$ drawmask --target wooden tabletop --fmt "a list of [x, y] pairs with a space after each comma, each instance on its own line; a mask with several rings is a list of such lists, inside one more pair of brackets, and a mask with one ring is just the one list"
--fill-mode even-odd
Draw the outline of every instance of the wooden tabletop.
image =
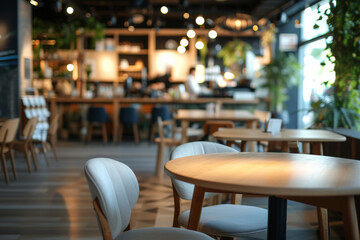
[[200, 110], [188, 109], [178, 109], [176, 117], [175, 115], [175, 119], [179, 120], [194, 121], [218, 120], [242, 121], [257, 121], [258, 119], [250, 112], [246, 110], [221, 110], [217, 112], [213, 111]]
[[259, 104], [259, 99], [249, 100], [238, 100], [230, 98], [208, 98], [186, 99], [181, 99], [159, 98], [122, 98], [118, 97], [112, 98], [106, 98], [102, 97], [92, 98], [68, 97], [56, 97], [52, 98], [47, 98], [46, 101], [53, 101], [57, 103], [110, 103], [115, 101], [119, 103], [127, 103], [132, 104], [130, 103], [149, 104], [204, 104], [209, 103], [232, 104]]
[[346, 141], [346, 137], [332, 132], [327, 130], [313, 129], [282, 129], [280, 133], [275, 135], [271, 133], [267, 133], [260, 129], [247, 129], [243, 128], [227, 129], [223, 128], [213, 134], [214, 137], [220, 140], [226, 140], [233, 141], [237, 140], [250, 141], [289, 141], [312, 142], [341, 142]]
[[335, 196], [356, 195], [360, 194], [360, 161], [332, 157], [303, 154], [277, 153], [222, 153], [218, 154], [208, 154], [179, 158], [168, 162], [165, 166], [166, 171], [169, 175], [186, 182], [192, 183], [203, 188], [221, 189], [226, 191], [283, 196]]

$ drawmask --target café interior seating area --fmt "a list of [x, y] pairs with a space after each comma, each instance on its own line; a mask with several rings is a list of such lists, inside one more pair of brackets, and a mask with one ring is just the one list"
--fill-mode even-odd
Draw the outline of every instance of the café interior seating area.
[[360, 116], [359, 112], [360, 50], [360, 6], [357, 0], [301, 0], [297, 1], [281, 0], [122, 0], [15, 0], [4, 3], [0, 9], [0, 240], [62, 239], [140, 239], [299, 240], [359, 240], [360, 172]]

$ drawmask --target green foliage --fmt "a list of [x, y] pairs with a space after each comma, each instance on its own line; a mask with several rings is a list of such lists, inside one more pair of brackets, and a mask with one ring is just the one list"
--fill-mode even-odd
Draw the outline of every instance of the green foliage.
[[35, 17], [33, 21], [32, 30], [32, 38], [42, 40], [55, 40], [57, 44], [53, 45], [42, 45], [40, 41], [39, 48], [34, 49], [35, 56], [38, 56], [39, 52], [41, 48], [49, 52], [53, 52], [59, 49], [75, 49], [77, 44], [77, 38], [82, 35], [86, 33], [90, 34], [92, 37], [92, 44], [94, 48], [95, 42], [101, 40], [105, 35], [104, 31], [106, 26], [97, 21], [93, 17], [85, 20], [77, 20], [69, 22], [61, 22], [63, 23], [44, 21]]
[[269, 93], [270, 103], [270, 110], [275, 113], [279, 113], [284, 107], [284, 103], [288, 98], [287, 89], [298, 84], [299, 80], [299, 74], [300, 66], [296, 58], [293, 54], [287, 55], [282, 52], [278, 52], [272, 59], [270, 63], [264, 66], [262, 70], [262, 77], [267, 81], [261, 86], [269, 89]]
[[237, 63], [240, 64], [244, 61], [246, 56], [246, 52], [252, 50], [251, 46], [247, 43], [238, 39], [237, 39], [227, 43], [222, 49], [218, 52], [217, 57], [222, 58], [224, 66], [228, 67], [232, 65]]
[[[345, 97], [337, 97], [338, 101], [335, 102], [334, 92], [333, 91], [326, 93], [323, 97], [316, 101], [311, 103], [311, 110], [308, 112], [313, 112], [314, 116], [313, 128], [332, 128], [336, 129], [340, 126], [353, 129], [358, 129], [358, 121], [360, 116], [356, 110], [349, 108], [343, 107], [345, 101], [347, 101]], [[352, 103], [358, 108], [359, 108], [358, 103]]]
[[[360, 5], [358, 1], [348, 0], [337, 1], [329, 0], [330, 8], [321, 13], [319, 9], [318, 12], [328, 17], [327, 23], [329, 27], [329, 31], [326, 35], [327, 39], [333, 38], [327, 42], [326, 49], [331, 50], [331, 54], [327, 56], [329, 60], [335, 64], [334, 70], [336, 73], [336, 79], [333, 85], [334, 92], [333, 97], [333, 105], [331, 109], [329, 104], [323, 104], [322, 106], [333, 110], [336, 109], [336, 115], [334, 112], [334, 117], [325, 114], [317, 117], [323, 117], [315, 121], [323, 121], [327, 122], [336, 121], [331, 125], [338, 127], [354, 128], [358, 129], [360, 124], [360, 120], [359, 116], [353, 113], [360, 113], [359, 102], [360, 60]], [[352, 116], [351, 123], [344, 120]], [[314, 29], [319, 28], [315, 22]], [[321, 14], [318, 20], [322, 19]], [[325, 120], [324, 117], [331, 118]]]

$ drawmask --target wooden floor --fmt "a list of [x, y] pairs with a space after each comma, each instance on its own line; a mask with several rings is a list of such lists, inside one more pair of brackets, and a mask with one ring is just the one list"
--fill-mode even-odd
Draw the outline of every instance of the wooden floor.
[[[50, 152], [50, 166], [46, 164], [41, 154], [39, 160], [39, 171], [28, 174], [24, 158], [19, 152], [16, 157], [18, 180], [14, 181], [11, 174], [11, 184], [5, 184], [3, 173], [0, 174], [0, 240], [23, 240], [36, 239], [40, 240], [81, 239], [101, 239], [101, 237], [91, 203], [91, 199], [83, 172], [83, 166], [86, 160], [95, 157], [106, 157], [115, 159], [128, 165], [135, 171], [140, 183], [140, 198], [134, 210], [131, 223], [133, 228], [156, 226], [171, 226], [172, 222], [173, 207], [172, 192], [169, 179], [166, 177], [162, 182], [158, 182], [153, 176], [155, 165], [156, 145], [145, 142], [135, 144], [129, 141], [116, 145], [104, 145], [100, 142], [96, 142], [86, 145], [80, 142], [59, 142], [57, 146], [59, 161], [55, 162]], [[288, 218], [287, 239], [318, 239], [316, 211], [314, 207], [292, 202], [288, 203]], [[343, 239], [342, 224], [338, 214], [330, 212], [331, 239]], [[244, 203], [267, 208], [267, 198], [245, 198]], [[246, 239], [266, 239], [266, 234], [258, 234]]]

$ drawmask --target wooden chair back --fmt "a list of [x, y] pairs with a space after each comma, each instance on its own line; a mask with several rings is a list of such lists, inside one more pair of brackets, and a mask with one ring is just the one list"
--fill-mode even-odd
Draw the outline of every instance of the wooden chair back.
[[10, 142], [14, 141], [18, 129], [19, 123], [19, 118], [12, 118], [14, 119], [10, 119], [4, 122], [0, 129], [0, 140], [4, 141], [3, 142], [3, 144], [12, 143]]
[[22, 137], [25, 139], [32, 139], [32, 137], [35, 131], [38, 120], [38, 117], [34, 117], [30, 119], [26, 122], [26, 123], [22, 133]]
[[176, 129], [175, 125], [175, 121], [172, 119], [163, 121], [161, 118], [162, 117], [158, 117], [158, 126], [159, 136], [162, 142], [166, 137], [167, 139], [167, 136], [165, 136], [165, 131], [164, 131], [166, 126], [170, 126], [171, 128], [171, 137], [169, 138], [173, 138], [175, 134]]
[[57, 131], [59, 125], [58, 121], [59, 123], [59, 119], [60, 115], [57, 113], [53, 118], [50, 123], [49, 129], [48, 131], [48, 135], [51, 136], [55, 135]]
[[210, 120], [212, 121], [206, 121], [203, 128], [204, 130], [204, 134], [207, 135], [211, 135], [215, 132], [218, 131], [219, 128], [234, 128], [235, 126], [233, 122], [231, 121], [214, 121]]

